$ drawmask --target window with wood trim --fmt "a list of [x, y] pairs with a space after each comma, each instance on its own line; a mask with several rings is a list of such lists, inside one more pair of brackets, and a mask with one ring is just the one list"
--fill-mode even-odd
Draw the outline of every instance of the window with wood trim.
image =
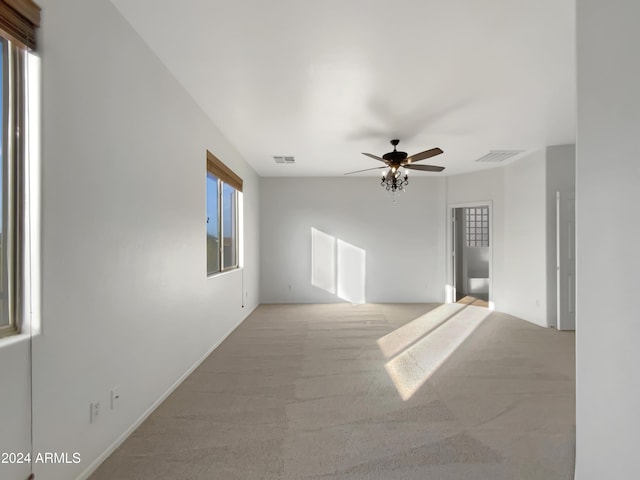
[[30, 0], [0, 0], [0, 111], [0, 215], [0, 337], [20, 332], [25, 323], [30, 292], [27, 287], [29, 283], [30, 247], [27, 241], [30, 236], [31, 215], [30, 188], [30, 158], [31, 146], [36, 134], [32, 131], [37, 124], [35, 112], [38, 108], [31, 95], [37, 73], [31, 71], [35, 58], [32, 51], [36, 45], [36, 29], [39, 24], [40, 8]]
[[36, 30], [40, 23], [40, 8], [37, 4], [30, 0], [0, 0], [0, 29], [4, 38], [21, 44], [27, 48], [32, 50], [36, 50]]
[[207, 152], [206, 202], [207, 206], [207, 274], [211, 275], [239, 267], [239, 196], [241, 195], [243, 183], [242, 179], [211, 153]]

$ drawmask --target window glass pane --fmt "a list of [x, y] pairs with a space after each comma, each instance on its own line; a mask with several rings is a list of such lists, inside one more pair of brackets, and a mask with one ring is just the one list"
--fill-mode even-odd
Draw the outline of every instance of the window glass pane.
[[219, 231], [218, 200], [218, 179], [208, 173], [207, 178], [206, 196], [207, 204], [207, 273], [212, 274], [220, 271], [220, 255], [219, 240], [220, 236]]
[[5, 171], [7, 162], [5, 148], [4, 122], [5, 110], [4, 71], [5, 73], [4, 56], [5, 41], [1, 39], [0, 44], [0, 113], [0, 153], [0, 213], [1, 217], [0, 226], [0, 326], [9, 325], [9, 320], [7, 308], [7, 294], [5, 286], [7, 276], [6, 267], [6, 230], [7, 222], [5, 209], [6, 205], [5, 197], [6, 193], [6, 189], [4, 184], [6, 177]]
[[489, 222], [488, 214], [489, 210], [488, 207], [480, 207], [476, 208], [465, 208], [466, 222], [466, 243], [468, 247], [489, 247], [489, 242], [488, 228]]
[[223, 268], [237, 266], [237, 223], [237, 217], [236, 190], [223, 182], [223, 198], [222, 202], [223, 228]]

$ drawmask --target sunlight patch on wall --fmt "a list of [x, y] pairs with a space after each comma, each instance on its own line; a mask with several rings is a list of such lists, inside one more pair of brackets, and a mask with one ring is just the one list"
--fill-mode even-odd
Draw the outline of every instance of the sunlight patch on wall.
[[312, 253], [312, 262], [311, 281], [312, 285], [331, 293], [346, 301], [356, 304], [366, 303], [365, 291], [366, 275], [366, 254], [365, 250], [312, 227], [311, 231]]
[[244, 239], [245, 236], [244, 231], [244, 207], [243, 192], [238, 191], [237, 194], [237, 201], [238, 223], [238, 265], [241, 269], [245, 266], [244, 251], [245, 251], [244, 244], [245, 246]]
[[357, 304], [365, 303], [365, 264], [366, 254], [364, 250], [339, 239], [337, 241], [337, 284], [338, 290], [337, 295], [341, 298], [352, 303]]
[[457, 349], [473, 332], [491, 312], [486, 308], [470, 306], [466, 306], [453, 315], [450, 319], [413, 344], [387, 363], [385, 367], [399, 394], [404, 401], [409, 400], [433, 374]]
[[454, 289], [452, 285], [447, 283], [445, 286], [445, 302], [448, 303], [453, 303], [455, 302], [454, 293]]
[[312, 264], [311, 281], [312, 285], [334, 294], [336, 293], [336, 271], [335, 267], [336, 263], [335, 251], [336, 241], [335, 237], [329, 235], [314, 228], [311, 228], [312, 252]]

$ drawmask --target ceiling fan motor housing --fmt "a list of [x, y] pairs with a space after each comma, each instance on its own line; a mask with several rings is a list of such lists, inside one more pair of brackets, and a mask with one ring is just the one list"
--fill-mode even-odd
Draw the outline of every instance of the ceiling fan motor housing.
[[399, 163], [406, 159], [408, 154], [406, 152], [396, 151], [396, 147], [400, 141], [398, 139], [394, 139], [389, 142], [394, 146], [394, 151], [384, 154], [382, 158], [392, 163]]
[[398, 163], [407, 158], [407, 153], [405, 152], [398, 151], [394, 150], [395, 151], [384, 154], [382, 158], [389, 161], [393, 163]]

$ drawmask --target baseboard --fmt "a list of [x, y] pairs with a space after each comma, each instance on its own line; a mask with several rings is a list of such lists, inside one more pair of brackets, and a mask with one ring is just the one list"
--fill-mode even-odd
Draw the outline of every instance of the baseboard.
[[87, 480], [108, 457], [142, 424], [169, 395], [197, 368], [201, 365], [204, 360], [250, 315], [252, 314], [259, 305], [259, 303], [250, 310], [216, 343], [197, 361], [177, 380], [169, 387], [167, 391], [163, 394], [121, 435], [101, 454], [75, 479], [77, 480]]

